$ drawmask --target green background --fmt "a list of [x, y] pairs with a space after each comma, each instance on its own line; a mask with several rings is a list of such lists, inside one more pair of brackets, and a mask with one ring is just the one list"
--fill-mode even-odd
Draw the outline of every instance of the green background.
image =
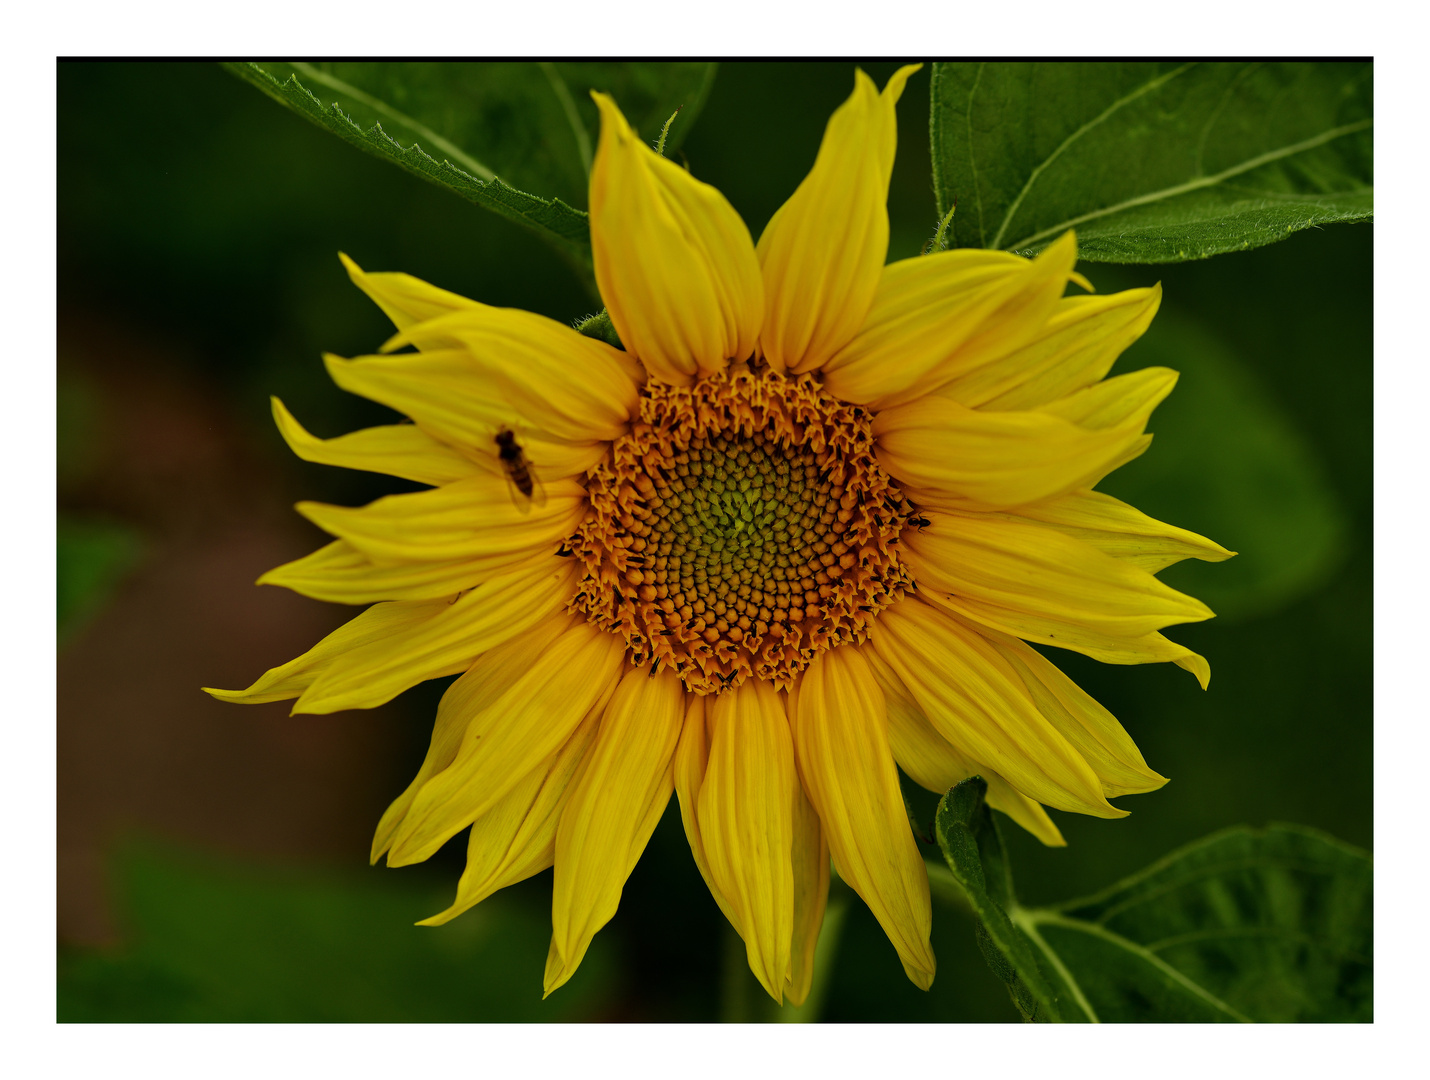
[[[345, 279], [338, 249], [371, 270], [402, 270], [487, 303], [527, 308], [566, 322], [600, 309], [563, 260], [525, 230], [341, 143], [211, 64], [63, 64], [59, 66], [59, 757], [60, 1019], [78, 1020], [716, 1020], [728, 931], [692, 864], [673, 803], [579, 974], [546, 1003], [539, 999], [551, 894], [549, 871], [437, 930], [410, 925], [447, 905], [463, 861], [460, 841], [423, 866], [394, 871], [364, 865], [371, 828], [420, 763], [441, 686], [423, 686], [373, 712], [289, 719], [282, 704], [240, 708], [207, 700], [199, 685], [238, 687], [301, 651], [353, 611], [251, 586], [258, 574], [323, 542], [288, 506], [300, 497], [356, 504], [409, 485], [293, 460], [270, 423], [267, 395], [279, 395], [313, 433], [329, 437], [391, 415], [327, 382], [318, 356], [370, 352], [388, 333], [383, 316]], [[1175, 567], [1164, 577], [1208, 601], [1221, 618], [1170, 633], [1211, 660], [1210, 691], [1173, 666], [1107, 667], [1064, 652], [1056, 660], [1123, 721], [1168, 787], [1121, 803], [1134, 814], [1117, 822], [1054, 813], [1070, 847], [1054, 851], [1006, 829], [1023, 899], [1037, 905], [1090, 892], [1224, 825], [1289, 820], [1371, 847], [1371, 227], [1307, 229], [1274, 246], [1182, 265], [1082, 267], [1101, 292], [1162, 281], [1163, 311], [1116, 370], [1164, 363], [1184, 372], [1180, 386], [1153, 417], [1154, 447], [1102, 486], [1154, 515], [1206, 534], [1243, 554], [1226, 564]], [[826, 119], [852, 87], [851, 64], [725, 64], [680, 150], [692, 171], [725, 193], [756, 235], [811, 165]], [[856, 900], [846, 917], [823, 1013], [831, 1021], [1017, 1020], [1011, 1001], [981, 959], [966, 912], [935, 907], [938, 980], [927, 995], [911, 987], [873, 918]], [[914, 256], [934, 230], [926, 69], [911, 80], [899, 108], [899, 150], [890, 197], [891, 259]], [[864, 65], [881, 86], [896, 64]]]

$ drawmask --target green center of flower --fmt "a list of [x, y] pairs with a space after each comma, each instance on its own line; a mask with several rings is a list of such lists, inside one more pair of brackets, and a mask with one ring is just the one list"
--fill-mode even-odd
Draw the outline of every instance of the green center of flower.
[[803, 608], [818, 601], [814, 567], [828, 564], [839, 554], [824, 537], [839, 508], [832, 482], [809, 453], [774, 443], [761, 431], [749, 437], [724, 435], [694, 440], [673, 458], [674, 468], [657, 482], [647, 499], [649, 548], [637, 570], [626, 575], [646, 600], [673, 598], [675, 610], [692, 625], [703, 622], [702, 636], [711, 643], [734, 632], [736, 641], [752, 633], [762, 637], [774, 622], [803, 617]]
[[911, 579], [896, 557], [897, 538], [914, 512], [874, 462], [868, 413], [824, 395], [813, 378], [754, 374], [742, 365], [685, 389], [652, 384], [642, 399], [641, 415], [629, 434], [614, 442], [611, 461], [593, 469], [588, 484], [592, 511], [569, 544], [587, 570], [572, 606], [602, 628], [625, 635], [632, 664], [674, 667], [694, 693], [715, 693], [752, 675], [787, 686], [819, 651], [863, 638], [877, 613], [897, 598]]

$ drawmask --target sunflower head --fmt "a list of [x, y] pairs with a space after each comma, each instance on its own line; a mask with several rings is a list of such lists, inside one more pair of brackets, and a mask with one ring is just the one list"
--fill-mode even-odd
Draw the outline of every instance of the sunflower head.
[[864, 73], [829, 123], [811, 172], [755, 242], [724, 196], [644, 145], [607, 95], [595, 94], [603, 125], [591, 179], [590, 217], [595, 275], [622, 349], [530, 313], [488, 307], [403, 275], [348, 271], [398, 328], [378, 355], [327, 361], [338, 385], [398, 409], [414, 421], [316, 440], [275, 400], [279, 430], [304, 459], [391, 473], [432, 486], [356, 509], [299, 504], [334, 542], [260, 580], [368, 608], [305, 655], [220, 698], [250, 702], [296, 699], [295, 712], [376, 706], [424, 679], [452, 675], [421, 771], [381, 819], [371, 853], [395, 866], [424, 859], [468, 828], [468, 863], [453, 906], [426, 922], [443, 923], [501, 888], [555, 865], [547, 993], [574, 974], [593, 936], [616, 912], [622, 887], [674, 792], [697, 866], [772, 998], [805, 1000], [832, 868], [872, 909], [916, 985], [933, 981], [928, 877], [904, 810], [898, 770], [935, 792], [976, 773], [987, 781], [989, 802], [1050, 845], [1064, 842], [1044, 807], [1111, 818], [1125, 814], [1107, 800], [1162, 785], [1121, 725], [1029, 642], [1117, 663], [1176, 662], [1207, 682], [1207, 662], [1159, 632], [1212, 613], [1154, 577], [1180, 558], [1224, 559], [1231, 552], [1093, 490], [1103, 476], [1147, 449], [1146, 420], [1176, 380], [1163, 368], [1105, 378], [1115, 359], [1151, 322], [1160, 290], [1069, 296], [1077, 243], [1070, 232], [1036, 258], [961, 249], [888, 264], [887, 196], [896, 143], [894, 106], [914, 67], [902, 68], [880, 92]]

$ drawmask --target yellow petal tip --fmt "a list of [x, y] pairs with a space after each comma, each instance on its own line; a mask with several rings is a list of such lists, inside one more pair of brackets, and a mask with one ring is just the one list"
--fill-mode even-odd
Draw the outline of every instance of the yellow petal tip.
[[574, 969], [567, 965], [558, 949], [554, 935], [549, 947], [543, 982], [543, 1001], [566, 983], [574, 973]]
[[1208, 688], [1210, 679], [1210, 667], [1208, 661], [1200, 655], [1195, 653], [1188, 653], [1187, 655], [1175, 658], [1173, 662], [1178, 666], [1192, 673], [1197, 679], [1203, 691]]
[[420, 848], [414, 851], [405, 839], [392, 843], [387, 853], [387, 864], [390, 869], [414, 864], [424, 861], [426, 857], [422, 854]]
[[1048, 259], [1058, 262], [1066, 260], [1070, 267], [1076, 261], [1077, 245], [1075, 230], [1069, 229], [1047, 246], [1038, 257], [1039, 260]]
[[908, 79], [923, 67], [923, 63], [914, 63], [902, 67], [893, 74], [886, 84], [883, 94], [891, 99], [891, 103], [897, 104], [902, 94]]
[[592, 90], [590, 95], [598, 108], [602, 123], [602, 135], [608, 131], [607, 124], [610, 124], [609, 132], [624, 142], [634, 140], [635, 133], [612, 96], [603, 92]]
[[906, 975], [912, 983], [920, 989], [926, 991], [930, 990], [935, 978], [935, 969], [921, 966], [915, 966], [904, 960], [903, 967]]

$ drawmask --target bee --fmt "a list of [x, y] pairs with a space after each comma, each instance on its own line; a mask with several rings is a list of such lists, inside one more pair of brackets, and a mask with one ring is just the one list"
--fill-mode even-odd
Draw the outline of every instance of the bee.
[[496, 434], [497, 455], [512, 489], [513, 501], [523, 513], [528, 512], [533, 502], [539, 505], [545, 504], [545, 494], [520, 443], [510, 428], [502, 427]]

